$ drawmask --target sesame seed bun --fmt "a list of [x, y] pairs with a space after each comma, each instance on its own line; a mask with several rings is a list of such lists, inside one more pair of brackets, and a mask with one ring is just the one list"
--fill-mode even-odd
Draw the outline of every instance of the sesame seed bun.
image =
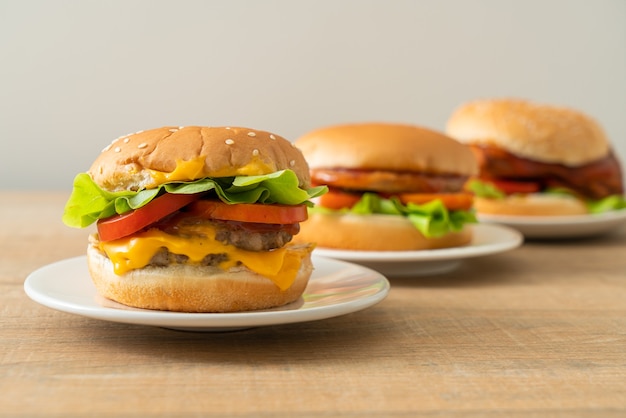
[[278, 135], [254, 129], [235, 127], [210, 127], [190, 126], [188, 127], [166, 127], [138, 132], [118, 138], [106, 147], [94, 162], [89, 170], [89, 174], [99, 186], [109, 191], [132, 190], [156, 187], [160, 181], [154, 176], [153, 171], [169, 173], [175, 170], [178, 162], [204, 158], [204, 163], [195, 174], [183, 180], [194, 180], [206, 177], [226, 177], [240, 175], [262, 175], [289, 168], [296, 173], [302, 187], [308, 187], [310, 182], [308, 167], [301, 153], [290, 142]]
[[310, 168], [349, 168], [417, 172], [439, 174], [447, 174], [472, 175], [476, 173], [477, 167], [475, 160], [469, 148], [438, 132], [418, 126], [384, 123], [362, 123], [331, 126], [312, 131], [299, 138], [296, 143], [306, 157]]
[[315, 242], [317, 246], [327, 248], [370, 251], [408, 251], [455, 247], [465, 245], [471, 242], [472, 236], [471, 226], [467, 226], [460, 231], [451, 233], [438, 237], [427, 238], [418, 231], [409, 220], [401, 216], [372, 214], [373, 215], [357, 215], [334, 213], [313, 213], [307, 221], [302, 223], [300, 233], [293, 238], [295, 242]]
[[528, 101], [507, 99], [496, 99], [492, 100], [477, 100], [463, 104], [454, 111], [447, 122], [446, 133], [462, 143], [497, 146], [515, 155], [536, 161], [548, 163], [557, 163], [569, 166], [580, 166], [607, 156], [610, 151], [610, 144], [601, 126], [594, 120], [581, 112], [566, 108], [533, 103]]

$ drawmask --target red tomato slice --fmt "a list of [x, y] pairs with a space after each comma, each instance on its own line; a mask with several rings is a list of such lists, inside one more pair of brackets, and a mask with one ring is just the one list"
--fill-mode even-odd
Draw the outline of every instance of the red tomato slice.
[[[468, 210], [472, 208], [473, 204], [473, 194], [463, 192], [459, 193], [415, 193], [381, 194], [384, 198], [389, 198], [396, 195], [404, 205], [410, 202], [417, 204], [423, 204], [436, 199], [441, 200], [446, 207], [451, 210]], [[361, 198], [360, 194], [339, 191], [337, 190], [331, 190], [318, 198], [319, 205], [326, 208], [333, 209], [352, 208]]]
[[535, 193], [540, 191], [541, 187], [539, 183], [528, 181], [495, 180], [491, 179], [487, 181], [493, 184], [493, 185], [506, 194], [521, 193]]
[[167, 193], [156, 198], [141, 208], [122, 214], [99, 220], [97, 225], [100, 241], [109, 241], [125, 237], [134, 233], [178, 210], [199, 198], [201, 194], [173, 194]]
[[288, 205], [270, 204], [228, 204], [218, 200], [198, 200], [190, 205], [187, 211], [189, 215], [207, 219], [213, 219], [254, 223], [277, 224], [293, 224], [305, 221], [308, 216], [307, 207], [304, 205], [296, 205], [292, 206]]
[[473, 195], [470, 193], [462, 193], [407, 193], [399, 194], [398, 197], [403, 204], [410, 202], [417, 204], [423, 204], [437, 199], [441, 200], [445, 207], [450, 210], [470, 210], [473, 205]]
[[354, 206], [361, 198], [361, 194], [352, 193], [344, 192], [336, 190], [329, 190], [328, 192], [318, 198], [318, 204], [322, 207], [337, 210], [344, 208], [350, 208]]

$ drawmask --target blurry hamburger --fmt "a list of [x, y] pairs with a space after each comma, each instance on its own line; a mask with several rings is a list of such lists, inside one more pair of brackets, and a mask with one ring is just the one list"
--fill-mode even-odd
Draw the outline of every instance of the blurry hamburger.
[[452, 247], [468, 244], [472, 238], [472, 231], [468, 224], [475, 221], [472, 209], [472, 194], [462, 191], [466, 180], [477, 172], [476, 162], [469, 148], [440, 133], [417, 126], [385, 123], [364, 123], [332, 126], [312, 131], [297, 140], [296, 144], [302, 151], [310, 165], [312, 185], [328, 185], [329, 192], [315, 200], [316, 206], [309, 209], [309, 220], [303, 224], [297, 240], [316, 242], [320, 247], [340, 249], [374, 251], [400, 251]]
[[469, 145], [477, 157], [480, 169], [478, 176], [468, 183], [468, 188], [476, 194], [475, 206], [478, 213], [503, 215], [540, 216], [577, 215], [623, 208], [625, 204], [621, 167], [603, 130], [596, 121], [581, 112], [566, 108], [532, 103], [526, 100], [478, 100], [461, 105], [449, 118], [446, 129], [447, 134], [461, 142]]
[[245, 128], [244, 127], [163, 127], [120, 137], [106, 147], [87, 171], [76, 176], [72, 193], [66, 205], [63, 220], [70, 227], [85, 227], [96, 222], [97, 232], [90, 235], [87, 253], [89, 271], [99, 293], [106, 298], [129, 306], [149, 309], [194, 312], [221, 312], [244, 311], [280, 306], [298, 299], [304, 291], [313, 268], [310, 257], [312, 244], [293, 245], [289, 242], [299, 230], [299, 223], [306, 220], [309, 199], [323, 192], [323, 188], [311, 188], [308, 166], [300, 151], [284, 138], [268, 132]]

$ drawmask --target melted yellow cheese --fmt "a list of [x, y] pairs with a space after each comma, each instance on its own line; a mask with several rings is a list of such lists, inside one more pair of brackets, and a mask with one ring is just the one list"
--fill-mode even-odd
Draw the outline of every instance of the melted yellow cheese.
[[188, 181], [204, 177], [202, 175], [205, 164], [205, 157], [199, 157], [188, 161], [177, 160], [175, 170], [171, 172], [163, 172], [155, 170], [150, 170], [153, 179], [155, 184], [162, 184], [167, 182], [182, 181]]
[[[177, 160], [175, 169], [171, 172], [163, 172], [155, 170], [150, 170], [151, 176], [155, 185], [170, 182], [195, 180], [204, 177], [205, 163], [206, 157], [202, 156], [188, 161]], [[257, 175], [276, 171], [276, 167], [266, 163], [257, 157], [253, 157], [249, 163], [242, 167], [234, 168], [231, 166], [227, 166], [222, 169], [211, 173], [211, 177], [228, 177], [242, 175], [242, 176]]]
[[225, 167], [221, 170], [212, 173], [212, 177], [244, 176], [251, 176], [271, 173], [276, 171], [276, 166], [273, 164], [269, 164], [263, 161], [257, 157], [253, 157], [249, 163], [244, 166], [236, 168], [234, 171], [232, 167]]
[[118, 240], [100, 243], [101, 250], [106, 253], [113, 263], [115, 274], [122, 275], [131, 270], [145, 267], [161, 248], [166, 247], [170, 252], [188, 256], [190, 263], [200, 263], [207, 254], [227, 254], [227, 259], [218, 265], [221, 269], [226, 270], [235, 266], [240, 262], [249, 269], [271, 280], [282, 290], [288, 289], [294, 282], [302, 259], [310, 250], [306, 248], [296, 250], [283, 248], [265, 252], [256, 252], [243, 250], [231, 245], [224, 244], [214, 239], [215, 233], [214, 229], [207, 225], [195, 225], [182, 232], [192, 232], [194, 234], [172, 235], [156, 229], [151, 229], [128, 238], [123, 238]]

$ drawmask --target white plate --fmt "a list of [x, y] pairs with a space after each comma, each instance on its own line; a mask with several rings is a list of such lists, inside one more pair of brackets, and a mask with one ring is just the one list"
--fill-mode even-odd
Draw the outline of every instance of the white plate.
[[99, 302], [99, 297], [88, 273], [86, 260], [84, 256], [64, 260], [47, 265], [31, 273], [24, 282], [24, 288], [28, 296], [35, 301], [50, 308], [65, 312], [107, 321], [145, 325], [191, 331], [222, 331], [272, 325], [319, 320], [355, 312], [371, 306], [383, 300], [389, 291], [389, 281], [378, 272], [353, 264], [325, 258], [314, 255], [312, 258], [315, 268], [305, 292], [299, 301], [275, 309], [236, 313], [186, 313], [135, 309], [112, 303], [104, 304]]
[[317, 247], [314, 251], [315, 254], [323, 256], [357, 263], [375, 270], [389, 276], [421, 276], [448, 272], [458, 267], [463, 259], [473, 257], [483, 256], [511, 250], [521, 245], [523, 241], [522, 235], [517, 231], [507, 227], [496, 225], [485, 225], [477, 224], [472, 226], [473, 230], [473, 238], [471, 243], [462, 247], [414, 251], [361, 251], [341, 250]]
[[626, 221], [626, 210], [620, 210], [598, 214], [563, 216], [517, 216], [491, 215], [479, 214], [478, 219], [482, 222], [495, 223], [508, 226], [516, 229], [522, 233], [526, 238], [534, 238], [551, 239], [585, 237], [603, 234], [614, 230]]

